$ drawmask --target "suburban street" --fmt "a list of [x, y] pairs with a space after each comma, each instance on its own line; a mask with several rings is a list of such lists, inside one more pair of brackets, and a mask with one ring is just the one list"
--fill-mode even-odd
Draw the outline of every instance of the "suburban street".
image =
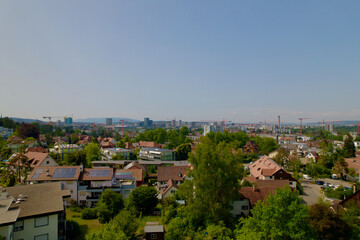
[[[317, 185], [316, 183], [313, 183], [314, 181], [304, 179], [302, 182], [303, 190], [304, 190], [304, 194], [299, 197], [302, 197], [305, 204], [309, 206], [314, 204], [318, 201], [319, 197], [323, 197], [326, 200], [332, 202], [332, 200], [325, 197], [325, 195], [321, 193], [321, 185]], [[331, 179], [317, 179], [319, 180], [336, 185], [346, 186], [348, 187], [352, 187], [352, 183], [339, 180]]]

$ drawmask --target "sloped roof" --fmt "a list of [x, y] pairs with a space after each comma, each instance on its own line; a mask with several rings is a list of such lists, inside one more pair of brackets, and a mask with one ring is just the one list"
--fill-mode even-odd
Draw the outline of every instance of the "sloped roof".
[[64, 208], [63, 203], [63, 197], [70, 197], [70, 190], [61, 190], [61, 184], [57, 182], [58, 183], [49, 183], [35, 184], [25, 185], [10, 187], [5, 188], [8, 193], [12, 196], [16, 198], [20, 195], [26, 196], [26, 199], [24, 201], [20, 201], [20, 203], [13, 203], [10, 207], [17, 207], [21, 210], [17, 218], [23, 218], [28, 217], [55, 212], [63, 211]]
[[161, 148], [161, 145], [154, 142], [144, 141], [140, 141], [139, 144], [140, 147], [151, 148]]
[[253, 207], [255, 205], [257, 201], [263, 201], [267, 196], [276, 192], [276, 187], [267, 187], [263, 188], [255, 187], [242, 187], [240, 190], [240, 194], [245, 198], [249, 199], [250, 202]]
[[[27, 180], [28, 181], [62, 181], [60, 180], [76, 181], [79, 179], [81, 171], [81, 166], [45, 166], [43, 167], [35, 167], [30, 174]], [[58, 174], [54, 175], [55, 172], [68, 171], [70, 171], [65, 169], [75, 169], [71, 172], [75, 173], [72, 175], [63, 175], [65, 176], [60, 178]]]
[[81, 174], [79, 180], [86, 181], [110, 181], [113, 177], [113, 170], [112, 168], [104, 167], [97, 167], [95, 168], [85, 168], [84, 170]]
[[173, 187], [175, 187], [177, 190], [179, 187], [172, 179], [168, 179], [170, 180], [167, 182], [168, 187], [164, 190], [163, 190], [161, 194], [163, 195], [167, 192]]
[[30, 163], [30, 167], [34, 167], [42, 165], [41, 164], [49, 155], [48, 153], [36, 152], [26, 152], [25, 155]]
[[275, 170], [281, 169], [281, 166], [280, 166], [269, 157], [268, 156], [264, 156], [262, 157], [249, 166], [250, 172], [253, 177], [258, 178], [262, 176], [262, 171], [265, 169], [277, 169]]
[[136, 181], [143, 181], [144, 179], [144, 170], [140, 169], [119, 169], [115, 171], [118, 173], [131, 173], [132, 177], [135, 177], [136, 179]]
[[145, 226], [144, 231], [146, 233], [153, 233], [164, 232], [164, 228], [163, 225], [147, 225], [149, 226]]
[[175, 181], [181, 181], [183, 180], [185, 175], [186, 175], [187, 169], [190, 167], [179, 166], [175, 166], [165, 167], [159, 166], [157, 170], [157, 180], [159, 181], [163, 181], [167, 182], [169, 179], [173, 179]]
[[145, 167], [138, 163], [134, 161], [135, 162], [132, 162], [124, 167], [125, 170], [133, 168], [137, 168], [142, 170], [145, 171]]

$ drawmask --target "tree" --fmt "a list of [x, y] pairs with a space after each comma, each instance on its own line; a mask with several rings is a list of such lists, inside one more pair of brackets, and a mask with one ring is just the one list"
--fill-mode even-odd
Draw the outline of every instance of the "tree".
[[297, 192], [293, 192], [289, 187], [285, 187], [282, 189], [277, 189], [275, 194], [271, 194], [262, 202], [257, 202], [254, 208], [251, 210], [252, 216], [245, 219], [241, 219], [240, 224], [235, 232], [236, 236], [236, 239], [273, 239], [271, 240], [280, 239], [314, 239], [314, 235], [309, 223], [309, 215], [307, 207], [303, 204], [302, 204]]
[[102, 159], [101, 158], [101, 154], [98, 145], [95, 143], [90, 143], [84, 148], [84, 152], [85, 150], [87, 160], [91, 163], [93, 161]]
[[288, 160], [288, 155], [287, 151], [283, 148], [280, 148], [278, 151], [278, 152], [274, 158], [273, 159], [276, 163], [284, 167], [286, 164]]
[[119, 226], [120, 230], [124, 232], [125, 236], [129, 238], [130, 239], [135, 239], [135, 235], [138, 227], [139, 225], [138, 219], [134, 215], [130, 213], [130, 211], [123, 210], [111, 220], [111, 223], [115, 224]]
[[333, 173], [340, 175], [340, 178], [343, 179], [344, 174], [348, 173], [348, 165], [347, 163], [342, 156], [339, 156], [337, 160], [334, 165], [333, 169]]
[[32, 138], [38, 139], [39, 137], [39, 128], [32, 124], [22, 123], [18, 128], [17, 130], [19, 137], [24, 138], [24, 139], [30, 137], [34, 137]]
[[234, 154], [230, 145], [223, 142], [217, 144], [206, 136], [201, 138], [200, 142], [195, 149], [195, 154], [192, 154], [188, 161], [192, 164], [192, 169], [187, 175], [193, 180], [187, 180], [180, 187], [180, 192], [185, 198], [187, 202], [187, 213], [194, 215], [190, 217], [196, 220], [200, 225], [204, 225], [207, 220], [216, 224], [222, 221], [228, 226], [232, 221], [231, 205], [238, 195], [240, 187], [239, 179], [242, 179], [243, 169], [239, 154]]
[[152, 211], [153, 208], [155, 208], [158, 202], [156, 189], [154, 187], [140, 186], [131, 191], [131, 192], [128, 199], [129, 208], [134, 208], [138, 213], [142, 212], [146, 213]]
[[354, 201], [350, 201], [345, 204], [345, 208], [340, 210], [339, 215], [340, 213], [341, 218], [346, 224], [350, 226], [349, 240], [350, 239], [360, 239], [360, 223], [359, 219], [360, 215], [360, 211]]
[[182, 144], [177, 147], [176, 152], [176, 159], [179, 160], [186, 160], [188, 159], [188, 155], [191, 151], [191, 145], [188, 143], [184, 143], [186, 144]]
[[349, 134], [347, 134], [344, 142], [344, 148], [343, 146], [344, 152], [344, 157], [345, 157], [349, 158], [357, 156], [355, 154], [356, 150], [352, 136]]
[[82, 164], [85, 167], [87, 167], [91, 164], [87, 161], [86, 157], [86, 153], [82, 150], [78, 150], [80, 151], [76, 151], [64, 154], [64, 159], [61, 163], [66, 166], [77, 166]]
[[313, 229], [317, 235], [319, 239], [335, 240], [340, 239], [348, 239], [347, 236], [349, 232], [350, 228], [347, 223], [343, 221], [338, 213], [333, 212], [330, 208], [330, 206], [324, 203], [318, 203], [313, 205], [309, 207], [310, 221], [310, 225]]
[[106, 190], [102, 192], [100, 199], [96, 206], [97, 210], [97, 214], [101, 223], [105, 223], [108, 222], [120, 212], [120, 210], [124, 208], [124, 202], [121, 194], [115, 192], [110, 189], [106, 189]]
[[94, 233], [90, 233], [86, 235], [85, 239], [88, 240], [127, 240], [129, 239], [121, 229], [121, 227], [115, 222], [112, 222], [105, 224], [103, 230], [100, 232]]

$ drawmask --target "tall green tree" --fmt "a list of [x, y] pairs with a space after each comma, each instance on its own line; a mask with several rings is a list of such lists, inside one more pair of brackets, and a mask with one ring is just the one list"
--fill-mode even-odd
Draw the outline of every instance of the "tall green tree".
[[101, 153], [99, 147], [96, 143], [92, 143], [91, 141], [84, 149], [84, 152], [85, 150], [87, 160], [90, 162], [101, 159]]
[[61, 163], [61, 165], [70, 166], [77, 166], [82, 164], [85, 167], [90, 167], [90, 163], [88, 162], [86, 158], [86, 153], [82, 150], [78, 150], [80, 151], [76, 151], [64, 154], [64, 159]]
[[144, 186], [140, 186], [131, 191], [131, 192], [128, 199], [128, 204], [129, 208], [133, 208], [134, 209], [139, 213], [148, 213], [152, 211], [156, 206], [158, 202], [156, 189], [154, 187]]
[[191, 151], [191, 145], [188, 143], [184, 143], [186, 144], [182, 144], [178, 146], [175, 153], [176, 153], [176, 159], [179, 160], [187, 160], [189, 156], [189, 154]]
[[355, 154], [356, 150], [352, 136], [349, 134], [347, 134], [344, 142], [344, 146], [343, 148], [344, 152], [344, 156], [349, 158], [357, 156]]
[[223, 142], [217, 144], [211, 139], [206, 136], [201, 138], [200, 142], [195, 149], [195, 154], [190, 156], [188, 160], [192, 166], [192, 170], [187, 174], [191, 180], [187, 180], [180, 187], [180, 194], [186, 198], [187, 202], [187, 213], [194, 215], [190, 217], [196, 220], [199, 226], [204, 225], [207, 220], [216, 224], [222, 221], [228, 226], [232, 220], [231, 209], [231, 205], [238, 195], [240, 187], [240, 179], [242, 179], [243, 171], [240, 155], [234, 154], [230, 145]]
[[288, 186], [282, 189], [277, 189], [275, 194], [271, 194], [262, 202], [258, 202], [252, 210], [251, 209], [252, 216], [241, 220], [240, 224], [236, 230], [236, 239], [249, 239], [276, 240], [281, 239], [288, 240], [292, 239], [299, 240], [315, 239], [315, 236], [309, 224], [309, 213], [307, 208], [301, 201], [297, 192], [293, 192]]
[[120, 210], [124, 208], [124, 202], [121, 194], [115, 192], [110, 189], [106, 189], [106, 190], [102, 192], [100, 199], [96, 206], [97, 212], [97, 214], [101, 223], [105, 223], [108, 222], [117, 215], [120, 211]]

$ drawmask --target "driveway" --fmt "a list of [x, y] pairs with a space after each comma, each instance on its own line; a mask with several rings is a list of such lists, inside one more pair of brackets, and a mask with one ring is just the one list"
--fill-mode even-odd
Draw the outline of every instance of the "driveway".
[[[299, 196], [303, 198], [303, 202], [307, 205], [312, 205], [318, 202], [319, 197], [323, 198], [331, 203], [332, 203], [332, 199], [326, 198], [324, 194], [321, 191], [321, 186], [316, 184], [309, 180], [304, 180], [302, 181], [302, 185], [304, 192], [304, 194]], [[341, 180], [329, 179], [319, 179], [319, 180], [336, 185], [338, 185], [350, 187], [352, 186], [352, 183], [346, 182]]]

